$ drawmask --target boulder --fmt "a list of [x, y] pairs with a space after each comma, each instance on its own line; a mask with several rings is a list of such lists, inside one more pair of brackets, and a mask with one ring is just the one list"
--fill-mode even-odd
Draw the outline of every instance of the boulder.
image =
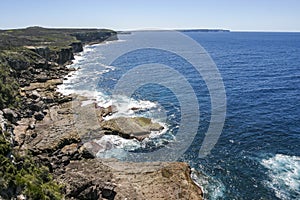
[[78, 151], [78, 145], [75, 143], [72, 144], [64, 146], [61, 150], [61, 153], [65, 155], [72, 156]]
[[35, 119], [40, 121], [43, 120], [44, 116], [45, 115], [41, 112], [38, 112], [34, 114], [34, 117]]
[[41, 96], [35, 89], [33, 92], [32, 90], [32, 94], [31, 92], [30, 98], [35, 99], [33, 100], [40, 98]]
[[31, 103], [33, 104], [29, 105], [29, 108], [33, 111], [37, 111], [38, 112], [43, 110], [45, 106], [44, 102], [42, 101], [40, 101], [36, 103]]
[[105, 108], [101, 108], [101, 109], [100, 113], [102, 117], [106, 117], [107, 116], [112, 115], [112, 114], [117, 112], [117, 110], [116, 106], [112, 105], [109, 106]]
[[9, 108], [5, 108], [7, 109], [3, 109], [3, 116], [9, 121], [14, 124], [17, 122], [18, 118], [18, 114], [16, 112]]

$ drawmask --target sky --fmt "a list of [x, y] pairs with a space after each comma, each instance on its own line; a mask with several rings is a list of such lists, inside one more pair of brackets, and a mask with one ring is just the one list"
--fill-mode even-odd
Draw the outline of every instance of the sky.
[[80, 27], [93, 28], [107, 28], [117, 30], [163, 29], [185, 29], [194, 28], [227, 29], [234, 31], [300, 31], [300, 0], [0, 0], [0, 29], [22, 28], [30, 26], [57, 27], [82, 28]]

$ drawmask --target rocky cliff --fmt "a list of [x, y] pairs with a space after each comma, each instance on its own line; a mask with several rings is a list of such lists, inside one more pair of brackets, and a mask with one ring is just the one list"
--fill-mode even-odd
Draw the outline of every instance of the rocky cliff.
[[[121, 163], [114, 160], [96, 159], [92, 151], [89, 151], [87, 139], [100, 137], [108, 132], [114, 132], [113, 121], [101, 125], [103, 116], [113, 111], [108, 108], [99, 108], [98, 113], [100, 120], [94, 123], [88, 122], [79, 126], [75, 124], [74, 116], [75, 112], [74, 107], [85, 110], [86, 114], [94, 112], [87, 112], [94, 105], [81, 106], [80, 101], [74, 105], [73, 96], [64, 96], [56, 91], [57, 85], [62, 83], [63, 77], [73, 70], [65, 66], [73, 61], [74, 53], [83, 51], [83, 45], [111, 40], [117, 38], [116, 32], [108, 30], [88, 29], [46, 29], [38, 27], [33, 27], [25, 29], [0, 31], [0, 48], [1, 74], [0, 84], [1, 88], [0, 109], [0, 160], [2, 164], [0, 174], [0, 198], [7, 199], [112, 199], [202, 199], [201, 189], [190, 179], [190, 167], [184, 163]], [[153, 123], [147, 119], [133, 119], [122, 129], [118, 129], [118, 134], [126, 136], [128, 127], [140, 130], [138, 134], [142, 131], [145, 138], [151, 129], [162, 129], [159, 125]], [[118, 119], [123, 121], [128, 119]]]

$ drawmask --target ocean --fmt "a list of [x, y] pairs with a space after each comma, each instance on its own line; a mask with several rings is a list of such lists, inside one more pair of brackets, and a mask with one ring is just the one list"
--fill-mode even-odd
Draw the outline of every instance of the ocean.
[[[152, 155], [163, 160], [171, 161], [175, 160], [188, 162], [194, 170], [193, 177], [202, 187], [205, 199], [300, 199], [300, 47], [300, 33], [242, 32], [191, 32], [144, 31], [118, 35], [120, 40], [85, 47], [85, 51], [79, 55], [71, 66], [79, 69], [58, 89], [66, 94], [73, 92], [91, 97], [101, 106], [116, 105], [119, 112], [105, 119], [121, 116], [146, 116], [164, 125], [165, 129], [160, 133], [153, 133], [150, 139], [142, 142], [123, 139], [116, 136], [105, 136], [99, 143], [111, 143], [113, 147], [104, 152], [99, 152], [97, 156], [105, 158], [114, 157], [124, 161], [131, 154]], [[207, 154], [198, 156], [202, 145], [208, 148]], [[210, 126], [215, 127], [209, 134]], [[137, 161], [143, 161], [143, 156], [141, 156]], [[115, 95], [116, 91], [123, 93]], [[178, 146], [171, 144], [184, 144]]]

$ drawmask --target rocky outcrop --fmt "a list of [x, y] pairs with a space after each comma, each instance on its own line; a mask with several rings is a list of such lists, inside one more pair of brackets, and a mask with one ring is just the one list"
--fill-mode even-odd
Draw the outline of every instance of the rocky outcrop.
[[31, 50], [39, 55], [43, 58], [47, 60], [49, 60], [50, 54], [50, 50], [48, 46], [27, 46], [26, 48], [30, 49]]
[[66, 189], [67, 197], [69, 198], [88, 199], [116, 199], [114, 200], [129, 199], [151, 200], [160, 199], [184, 199], [195, 200], [201, 199], [202, 193], [199, 187], [191, 180], [190, 176], [191, 170], [187, 164], [178, 162], [170, 163], [163, 163], [159, 162], [155, 163], [135, 163], [119, 162], [111, 160], [103, 160], [91, 159], [89, 160], [73, 161], [68, 165], [62, 169], [63, 173], [59, 175], [57, 174], [57, 179], [62, 183], [69, 183]]
[[58, 53], [58, 57], [56, 61], [57, 63], [62, 65], [74, 59], [73, 48], [71, 47], [67, 47], [69, 48], [62, 48]]
[[28, 61], [19, 59], [12, 59], [8, 58], [7, 61], [10, 67], [11, 66], [13, 69], [18, 70], [24, 70], [29, 69], [27, 68], [31, 65], [30, 64]]
[[73, 53], [77, 53], [83, 51], [83, 47], [82, 42], [74, 42], [70, 45], [72, 48]]
[[48, 46], [26, 46], [26, 48], [30, 49], [41, 57], [46, 61], [51, 61], [59, 64], [62, 65], [66, 63], [72, 61], [70, 60], [74, 59], [74, 54], [72, 53], [76, 53], [79, 52], [83, 50], [81, 42], [75, 42], [71, 44], [69, 45], [71, 46], [61, 48], [57, 51], [52, 50], [51, 52]]
[[[56, 94], [51, 88], [57, 85], [60, 81], [48, 81], [44, 83], [33, 83], [22, 89], [27, 97], [34, 100], [41, 99], [45, 99], [46, 96], [53, 95], [53, 101], [44, 108], [45, 116], [40, 122], [33, 117], [22, 119], [15, 128], [15, 137], [20, 151], [30, 150], [37, 160], [35, 161], [49, 167], [56, 180], [65, 186], [65, 191], [66, 199], [181, 199], [202, 199], [202, 194], [201, 189], [194, 184], [190, 177], [191, 170], [186, 163], [166, 163], [162, 162], [154, 163], [133, 163], [121, 162], [113, 160], [99, 159], [94, 158], [95, 153], [91, 152], [85, 144], [91, 143], [90, 141], [96, 138], [100, 138], [109, 131], [104, 131], [102, 125], [110, 125], [111, 129], [126, 131], [131, 129], [135, 132], [137, 127], [148, 134], [152, 130], [160, 131], [163, 128], [158, 124], [151, 121], [151, 119], [141, 117], [131, 118], [120, 117], [106, 121], [99, 121], [95, 116], [113, 112], [114, 106], [108, 109], [100, 108], [95, 108], [94, 104], [82, 106], [81, 101], [87, 100], [81, 97], [75, 96], [68, 98]], [[119, 130], [119, 124], [126, 124], [128, 125]], [[62, 101], [62, 97], [67, 99]], [[76, 123], [79, 119], [81, 123]], [[76, 120], [74, 117], [76, 113]]]
[[7, 109], [3, 109], [3, 116], [9, 121], [14, 124], [18, 121], [18, 114], [16, 112], [9, 108], [5, 108]]
[[101, 125], [102, 129], [105, 130], [104, 134], [107, 134], [118, 135], [124, 138], [129, 139], [136, 139], [141, 141], [142, 140], [146, 138], [150, 135], [152, 131], [157, 131], [155, 132], [161, 131], [165, 128], [164, 127], [158, 123], [154, 123], [151, 119], [143, 117], [136, 117], [132, 118], [128, 117], [121, 117], [117, 118], [111, 119], [110, 120], [102, 122]]

